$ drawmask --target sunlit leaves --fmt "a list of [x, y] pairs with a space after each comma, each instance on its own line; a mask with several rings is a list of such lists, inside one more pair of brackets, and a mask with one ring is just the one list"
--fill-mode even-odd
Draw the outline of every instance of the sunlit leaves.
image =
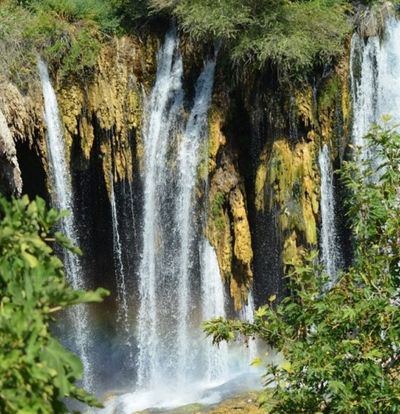
[[331, 58], [342, 52], [342, 43], [344, 36], [350, 29], [346, 13], [350, 9], [347, 1], [314, 0], [306, 2], [302, 1], [240, 0], [183, 0], [176, 3], [174, 12], [178, 17], [182, 28], [195, 39], [218, 39], [224, 41], [230, 53], [232, 60], [237, 64], [249, 64], [255, 68], [259, 68], [271, 62], [277, 65], [280, 71], [293, 74], [297, 71], [307, 71], [317, 62], [329, 62]]
[[16, 200], [8, 201], [0, 196], [0, 412], [5, 414], [24, 413], [68, 413], [63, 400], [66, 396], [88, 403], [97, 404], [94, 399], [74, 385], [75, 381], [80, 379], [82, 375], [81, 363], [76, 356], [65, 350], [59, 342], [51, 336], [49, 328], [56, 314], [66, 307], [83, 302], [98, 302], [108, 293], [102, 289], [92, 292], [75, 291], [66, 284], [62, 262], [54, 255], [53, 246], [56, 241], [61, 247], [73, 249], [71, 243], [61, 233], [53, 232], [54, 226], [63, 215], [53, 210], [48, 210], [43, 199], [37, 198], [33, 203], [26, 197]]
[[[273, 413], [285, 414], [290, 413], [387, 414], [400, 412], [400, 309], [399, 305], [400, 221], [400, 136], [395, 128], [382, 129], [374, 126], [367, 138], [375, 156], [373, 162], [349, 162], [344, 164], [342, 178], [350, 195], [347, 207], [349, 220], [356, 239], [356, 248], [353, 266], [339, 276], [336, 284], [329, 289], [324, 284], [325, 279], [315, 261], [316, 254], [304, 254], [302, 265], [294, 263], [287, 280], [292, 293], [277, 306], [266, 305], [256, 311], [254, 324], [218, 320], [219, 331], [224, 331], [224, 336], [214, 337], [217, 342], [239, 334], [256, 335], [275, 347], [284, 358], [280, 364], [268, 364], [266, 368], [265, 385], [275, 385], [274, 398], [265, 398], [264, 405]], [[208, 333], [213, 334], [213, 326], [209, 325]], [[383, 165], [378, 175], [376, 166]]]

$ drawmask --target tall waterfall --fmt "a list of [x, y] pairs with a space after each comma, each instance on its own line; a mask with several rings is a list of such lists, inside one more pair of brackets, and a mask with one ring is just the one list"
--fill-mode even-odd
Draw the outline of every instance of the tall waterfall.
[[332, 282], [336, 279], [337, 273], [340, 267], [341, 263], [340, 253], [338, 245], [338, 237], [336, 229], [335, 210], [334, 188], [333, 181], [333, 171], [328, 147], [325, 143], [319, 153], [319, 162], [321, 182], [321, 197], [320, 201], [321, 215], [321, 230], [320, 243], [322, 260], [325, 270], [329, 277], [330, 282]]
[[[54, 206], [60, 210], [67, 210], [71, 213], [61, 221], [61, 227], [64, 234], [72, 241], [74, 245], [79, 245], [78, 240], [75, 220], [70, 171], [67, 159], [62, 125], [55, 92], [50, 81], [47, 65], [40, 59], [38, 65], [42, 85], [44, 101], [45, 119], [47, 130], [47, 141], [49, 157], [49, 165], [52, 182], [52, 196]], [[84, 369], [84, 375], [83, 384], [86, 389], [90, 390], [94, 387], [89, 356], [89, 327], [87, 309], [82, 305], [72, 306], [68, 311], [72, 332], [69, 332], [68, 340], [81, 359]], [[64, 265], [67, 278], [74, 289], [84, 289], [85, 285], [82, 270], [78, 256], [68, 251], [64, 251]]]
[[146, 105], [144, 137], [145, 153], [144, 195], [143, 246], [140, 268], [139, 282], [140, 304], [138, 319], [138, 376], [137, 383], [140, 388], [155, 387], [162, 379], [175, 374], [174, 369], [177, 365], [177, 349], [175, 340], [177, 336], [177, 318], [173, 311], [177, 302], [176, 293], [179, 277], [174, 268], [175, 244], [173, 236], [176, 232], [169, 214], [172, 207], [169, 196], [173, 198], [170, 171], [174, 166], [168, 165], [167, 152], [172, 136], [177, 135], [179, 124], [178, 120], [183, 110], [183, 100], [182, 77], [183, 67], [178, 48], [178, 42], [175, 33], [168, 33], [163, 46], [158, 54], [158, 67], [155, 86]]
[[382, 115], [391, 115], [395, 124], [400, 123], [400, 22], [391, 17], [386, 23], [385, 36], [382, 41], [377, 37], [370, 37], [365, 44], [358, 34], [354, 34], [352, 41], [350, 70], [352, 88], [354, 121], [353, 126], [353, 143], [362, 148], [361, 155], [362, 159], [373, 159], [372, 149], [366, 149], [364, 141], [364, 137], [373, 123], [380, 123]]
[[[208, 110], [210, 104], [214, 78], [215, 60], [207, 62], [196, 83], [194, 102], [185, 127], [183, 113], [184, 94], [182, 84], [183, 68], [176, 35], [172, 31], [166, 35], [165, 42], [158, 55], [158, 69], [155, 85], [146, 106], [144, 137], [145, 150], [144, 198], [143, 247], [140, 269], [140, 305], [138, 319], [138, 385], [140, 389], [163, 387], [166, 383], [183, 385], [200, 377], [195, 362], [201, 359], [202, 346], [198, 343], [199, 327], [195, 321], [200, 311], [197, 307], [199, 293], [193, 279], [196, 268], [198, 235], [194, 218], [195, 205], [194, 194], [201, 151], [206, 142]], [[216, 298], [221, 301], [223, 309], [224, 297]]]
[[192, 351], [195, 344], [191, 339], [190, 326], [191, 313], [190, 308], [193, 301], [190, 277], [192, 273], [194, 243], [196, 235], [194, 229], [193, 215], [194, 207], [193, 192], [196, 182], [198, 165], [200, 161], [200, 154], [201, 146], [207, 142], [208, 111], [212, 94], [215, 66], [215, 59], [206, 63], [202, 72], [197, 81], [195, 89], [196, 90], [193, 107], [191, 111], [179, 150], [178, 159], [178, 192], [175, 207], [175, 223], [178, 229], [179, 247], [179, 265], [178, 269], [179, 281], [178, 307], [177, 312], [179, 326], [178, 331], [178, 370], [181, 382], [187, 381], [188, 366], [193, 366], [195, 362], [193, 358], [194, 354]]

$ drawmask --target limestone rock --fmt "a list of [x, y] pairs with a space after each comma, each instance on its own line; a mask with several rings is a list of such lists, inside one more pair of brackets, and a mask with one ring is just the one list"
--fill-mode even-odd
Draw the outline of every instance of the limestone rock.
[[[143, 145], [141, 133], [142, 125], [144, 89], [151, 80], [155, 69], [155, 41], [149, 40], [146, 46], [133, 37], [124, 37], [114, 39], [107, 45], [101, 51], [95, 71], [91, 79], [84, 85], [74, 81], [69, 81], [58, 85], [57, 89], [58, 98], [65, 128], [65, 139], [69, 155], [74, 139], [78, 142], [81, 151], [83, 162], [88, 162], [91, 156], [94, 145], [95, 137], [99, 140], [99, 145], [102, 158], [104, 179], [109, 193], [111, 188], [110, 182], [111, 176], [117, 181], [126, 179], [132, 181], [135, 168], [139, 174], [143, 153]], [[139, 165], [134, 165], [134, 159], [138, 160]]]
[[5, 117], [0, 110], [0, 191], [6, 194], [12, 194], [17, 196], [21, 195], [22, 189], [22, 179], [17, 157], [15, 145]]
[[249, 289], [252, 283], [253, 273], [252, 269], [253, 255], [252, 244], [244, 185], [237, 166], [237, 155], [227, 145], [227, 140], [222, 131], [224, 121], [223, 114], [214, 109], [210, 117], [209, 140], [209, 165], [210, 183], [208, 197], [208, 219], [206, 235], [215, 249], [222, 275], [229, 285], [235, 309], [239, 310], [247, 300]]

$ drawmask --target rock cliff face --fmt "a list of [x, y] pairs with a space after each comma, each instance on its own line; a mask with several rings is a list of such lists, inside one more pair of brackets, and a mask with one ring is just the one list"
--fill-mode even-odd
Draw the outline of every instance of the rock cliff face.
[[3, 193], [15, 195], [20, 195], [22, 191], [22, 179], [16, 153], [16, 148], [10, 131], [7, 124], [7, 121], [2, 112], [0, 112], [0, 182], [1, 190]]
[[[8, 194], [20, 195], [23, 189], [31, 195], [34, 195], [31, 184], [36, 178], [42, 182], [36, 182], [37, 194], [44, 195], [41, 189], [46, 186], [45, 172], [47, 167], [43, 116], [40, 91], [37, 84], [32, 84], [30, 96], [23, 96], [16, 87], [7, 81], [0, 79], [0, 182], [2, 191]], [[30, 159], [21, 160], [19, 156], [22, 153], [30, 154]]]
[[[284, 266], [292, 263], [301, 248], [318, 245], [319, 207], [319, 185], [318, 152], [322, 142], [329, 145], [333, 160], [338, 164], [343, 157], [349, 134], [351, 112], [349, 94], [348, 58], [346, 54], [334, 69], [317, 71], [314, 81], [295, 86], [279, 84], [273, 72], [265, 72], [250, 80], [235, 83], [222, 65], [218, 70], [212, 106], [209, 116], [208, 160], [200, 166], [199, 177], [208, 177], [206, 236], [216, 250], [222, 276], [227, 283], [236, 309], [240, 309], [246, 302], [249, 289], [255, 285], [259, 303], [272, 294], [283, 295], [285, 289], [282, 277]], [[94, 214], [97, 218], [88, 224], [96, 227], [95, 236], [109, 246], [112, 242], [106, 234], [109, 220], [109, 197], [112, 185], [123, 192], [127, 183], [140, 199], [140, 179], [143, 157], [142, 127], [144, 106], [144, 94], [149, 91], [154, 81], [159, 40], [154, 36], [143, 41], [127, 37], [112, 40], [101, 52], [96, 70], [85, 80], [58, 80], [56, 73], [53, 77], [65, 130], [65, 137], [74, 186], [87, 217]], [[46, 141], [40, 85], [34, 83], [25, 97], [12, 85], [4, 82], [0, 86], [0, 175], [3, 191], [20, 195], [21, 191], [49, 197]], [[188, 57], [184, 63], [187, 78], [194, 70]], [[196, 55], [193, 65], [198, 67], [200, 59]]]
[[247, 298], [249, 288], [252, 284], [253, 272], [252, 268], [253, 254], [244, 181], [240, 174], [238, 163], [238, 155], [232, 147], [223, 132], [223, 114], [217, 109], [213, 109], [210, 115], [209, 134], [209, 174], [210, 190], [208, 196], [208, 210], [207, 236], [216, 250], [219, 264], [222, 275], [229, 284], [231, 296], [234, 300], [234, 306], [238, 311]]
[[66, 142], [71, 151], [73, 144], [77, 147], [76, 152], [80, 154], [79, 161], [83, 169], [88, 164], [97, 138], [100, 151], [97, 155], [101, 157], [107, 191], [110, 192], [110, 178], [109, 171], [113, 171], [114, 179], [119, 182], [125, 179], [132, 181], [134, 174], [139, 174], [140, 163], [143, 153], [143, 144], [141, 138], [141, 127], [143, 111], [143, 100], [144, 92], [150, 88], [154, 77], [155, 69], [155, 53], [157, 49], [157, 41], [153, 38], [143, 43], [135, 39], [125, 37], [121, 39], [114, 39], [110, 45], [103, 49], [98, 60], [98, 65], [94, 73], [88, 81], [83, 83], [65, 82], [58, 85], [58, 91], [59, 103], [65, 127], [65, 136]]

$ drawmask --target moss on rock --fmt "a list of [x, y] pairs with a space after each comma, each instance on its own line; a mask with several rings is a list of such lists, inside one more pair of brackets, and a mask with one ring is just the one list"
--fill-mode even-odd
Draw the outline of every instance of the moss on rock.
[[[110, 191], [110, 177], [114, 176], [116, 180], [132, 180], [135, 167], [140, 170], [144, 152], [142, 136], [143, 98], [142, 89], [152, 77], [155, 70], [155, 43], [148, 41], [146, 47], [136, 39], [127, 37], [116, 38], [102, 49], [92, 79], [88, 85], [83, 85], [74, 80], [64, 81], [58, 85], [58, 98], [65, 128], [65, 139], [67, 148], [71, 149], [72, 143], [75, 137], [79, 137], [79, 144], [83, 159], [89, 161], [95, 138], [99, 136], [98, 132], [102, 131], [100, 144], [103, 162], [104, 177], [108, 192]], [[138, 159], [139, 166], [133, 166], [133, 159]], [[132, 153], [132, 148], [136, 148], [136, 154]]]
[[247, 300], [249, 289], [252, 283], [253, 273], [252, 269], [253, 257], [252, 243], [244, 184], [237, 165], [237, 156], [227, 144], [227, 139], [223, 131], [225, 121], [223, 111], [213, 106], [209, 118], [209, 135], [208, 158], [210, 182], [208, 196], [208, 217], [206, 235], [211, 244], [215, 248], [222, 277], [229, 285], [231, 296], [233, 300], [235, 309], [240, 310]]

